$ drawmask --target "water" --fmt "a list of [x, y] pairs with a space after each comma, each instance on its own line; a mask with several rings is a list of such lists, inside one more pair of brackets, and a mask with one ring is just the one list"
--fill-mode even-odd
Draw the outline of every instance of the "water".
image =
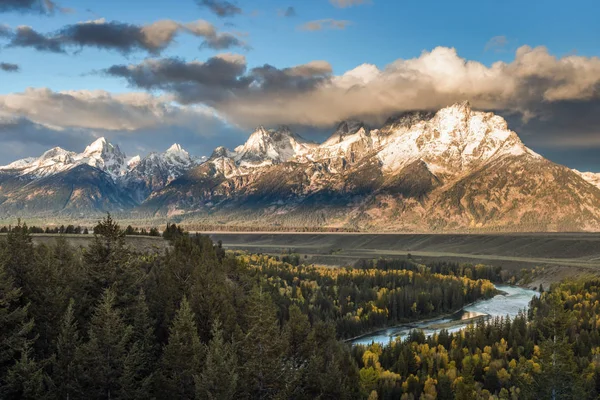
[[403, 339], [407, 336], [410, 331], [416, 329], [421, 329], [426, 335], [430, 335], [442, 329], [441, 324], [445, 324], [452, 323], [452, 327], [445, 327], [448, 331], [453, 332], [457, 331], [465, 327], [477, 317], [503, 317], [508, 316], [512, 318], [516, 316], [520, 310], [526, 310], [532, 297], [538, 295], [536, 291], [517, 287], [502, 285], [496, 285], [498, 289], [506, 293], [505, 295], [499, 295], [487, 300], [482, 300], [464, 308], [450, 317], [431, 320], [400, 325], [365, 335], [356, 339], [351, 342], [353, 344], [363, 344], [368, 345], [373, 342], [377, 343], [386, 344], [399, 337]]

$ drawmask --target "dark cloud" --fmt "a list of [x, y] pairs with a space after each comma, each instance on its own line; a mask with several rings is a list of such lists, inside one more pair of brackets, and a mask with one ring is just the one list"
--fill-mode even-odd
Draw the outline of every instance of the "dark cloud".
[[332, 71], [331, 67], [328, 63], [322, 62], [314, 62], [309, 64], [283, 69], [279, 69], [268, 64], [263, 66], [252, 69], [250, 75], [255, 83], [260, 87], [261, 91], [270, 92], [292, 91], [294, 92], [311, 90], [328, 79]]
[[302, 30], [309, 31], [334, 30], [342, 30], [352, 23], [346, 20], [323, 19], [321, 20], [310, 21], [298, 27]]
[[65, 44], [72, 44], [76, 46], [87, 47], [96, 47], [102, 49], [115, 49], [123, 53], [128, 54], [135, 50], [144, 50], [153, 53], [157, 53], [171, 43], [178, 29], [175, 24], [170, 24], [168, 28], [162, 31], [166, 33], [161, 39], [156, 41], [150, 40], [143, 27], [135, 25], [117, 22], [95, 22], [70, 25], [64, 28], [58, 32], [58, 36], [62, 38]]
[[239, 47], [248, 48], [248, 46], [241, 40], [237, 37], [232, 34], [228, 33], [220, 33], [222, 34], [217, 34], [207, 37], [201, 47], [207, 47], [216, 50], [223, 50], [235, 47]]
[[186, 103], [205, 102], [209, 104], [215, 104], [235, 98], [278, 93], [295, 93], [311, 90], [328, 79], [332, 71], [329, 63], [318, 61], [290, 68], [280, 69], [267, 64], [263, 66], [254, 68], [247, 72], [246, 60], [243, 56], [226, 54], [211, 58], [204, 62], [187, 62], [177, 59], [148, 60], [138, 65], [118, 65], [105, 70], [106, 74], [124, 78], [134, 87], [152, 90], [156, 89], [169, 91], [174, 94], [180, 102]]
[[2, 62], [0, 62], [0, 70], [7, 72], [18, 72], [20, 69], [19, 65], [10, 63]]
[[226, 0], [196, 0], [197, 4], [201, 7], [207, 8], [211, 10], [215, 14], [220, 17], [229, 17], [237, 15], [242, 13], [242, 9], [230, 2]]
[[63, 39], [56, 37], [46, 36], [39, 33], [27, 26], [19, 26], [16, 30], [9, 45], [11, 47], [30, 47], [39, 51], [43, 51], [59, 53], [63, 53], [65, 52]]
[[49, 0], [0, 0], [0, 13], [5, 12], [11, 12], [13, 11], [25, 13], [48, 14], [52, 14], [58, 7], [53, 1]]
[[0, 24], [0, 38], [5, 37], [11, 37], [12, 35], [12, 31], [10, 27], [9, 26]]
[[243, 56], [224, 55], [211, 58], [204, 62], [187, 62], [176, 58], [156, 60], [148, 60], [138, 65], [118, 65], [111, 67], [104, 72], [109, 75], [125, 78], [131, 86], [151, 90], [159, 89], [175, 93], [181, 102], [188, 103], [202, 101], [214, 101], [228, 96], [231, 91], [248, 88], [252, 80], [244, 76], [246, 69], [246, 62]]
[[158, 54], [173, 42], [177, 34], [185, 33], [204, 38], [204, 46], [220, 50], [238, 46], [246, 45], [234, 35], [227, 33], [219, 33], [212, 24], [202, 20], [185, 24], [170, 20], [161, 20], [151, 24], [142, 26], [112, 21], [108, 22], [102, 19], [69, 25], [55, 32], [48, 34], [42, 34], [27, 26], [19, 26], [14, 33], [6, 33], [11, 39], [9, 46], [14, 47], [31, 47], [41, 51], [64, 53], [73, 48], [95, 47], [100, 49], [115, 50], [125, 54], [140, 50], [154, 54]]
[[90, 130], [86, 136], [86, 132], [78, 129], [68, 129], [60, 130], [50, 128], [24, 117], [17, 117], [8, 119], [0, 118], [0, 138], [3, 144], [0, 149], [0, 160], [4, 163], [11, 162], [21, 157], [38, 155], [50, 148], [57, 146], [67, 148], [80, 148], [91, 142], [93, 137], [93, 132]]

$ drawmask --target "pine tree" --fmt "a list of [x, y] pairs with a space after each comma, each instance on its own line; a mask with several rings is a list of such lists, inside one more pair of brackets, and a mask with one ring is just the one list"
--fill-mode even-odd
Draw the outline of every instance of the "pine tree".
[[220, 323], [218, 320], [213, 323], [212, 336], [207, 349], [206, 363], [201, 374], [196, 377], [196, 398], [200, 399], [219, 400], [228, 400], [236, 398], [235, 396], [238, 383], [237, 358], [233, 345], [224, 339]]
[[[118, 296], [115, 300], [115, 305], [123, 309], [134, 303], [138, 290], [137, 284], [140, 280], [141, 271], [132, 264], [131, 253], [125, 243], [125, 234], [108, 213], [106, 217], [94, 227], [94, 239], [84, 253], [84, 259], [88, 272], [86, 288], [85, 292], [89, 301], [94, 302], [100, 298], [104, 290], [108, 288], [114, 288]], [[83, 305], [91, 307], [92, 303]]]
[[0, 253], [0, 260], [5, 267], [7, 272], [14, 281], [16, 287], [22, 288], [22, 290], [27, 290], [27, 284], [28, 282], [27, 275], [31, 267], [33, 257], [35, 253], [31, 235], [30, 235], [26, 224], [21, 224], [20, 219], [18, 225], [8, 232]]
[[157, 358], [154, 331], [154, 324], [150, 316], [144, 292], [140, 291], [133, 309], [134, 317], [133, 323], [132, 338], [133, 344], [125, 360], [123, 374], [121, 378], [121, 387], [120, 398], [125, 399], [138, 400], [143, 400], [151, 398], [155, 364]]
[[570, 317], [564, 309], [563, 303], [560, 297], [560, 292], [556, 291], [548, 296], [548, 301], [550, 309], [542, 324], [543, 331], [541, 335], [544, 339], [540, 346], [541, 352], [540, 363], [542, 367], [542, 373], [536, 379], [538, 395], [544, 398], [553, 399], [574, 399], [585, 398], [578, 392], [583, 386], [578, 384], [581, 378], [577, 374], [577, 367], [572, 348], [566, 334], [567, 328], [570, 324]]
[[296, 304], [289, 307], [289, 319], [285, 325], [283, 331], [283, 339], [286, 345], [286, 360], [285, 393], [284, 397], [291, 398], [301, 398], [305, 396], [305, 384], [307, 377], [307, 370], [314, 346], [313, 336], [311, 334], [311, 326], [307, 315], [303, 314], [300, 308]]
[[176, 314], [170, 330], [168, 342], [164, 349], [161, 360], [160, 383], [163, 398], [194, 399], [196, 391], [194, 377], [202, 371], [202, 361], [204, 353], [198, 334], [195, 318], [186, 297], [184, 297]]
[[32, 349], [29, 347], [21, 351], [20, 357], [12, 367], [8, 371], [6, 378], [6, 386], [0, 389], [1, 398], [8, 400], [12, 399], [37, 400], [46, 398], [47, 394], [47, 389], [45, 383], [47, 380], [46, 376], [41, 365], [32, 358]]
[[71, 300], [63, 317], [61, 322], [60, 329], [56, 343], [56, 352], [52, 364], [52, 377], [55, 384], [55, 398], [70, 400], [80, 393], [81, 389], [79, 385], [77, 359], [76, 361], [77, 350], [80, 344], [78, 325], [74, 315], [74, 301]]
[[0, 263], [0, 387], [2, 387], [2, 379], [6, 376], [8, 369], [14, 365], [14, 360], [21, 358], [21, 353], [25, 352], [30, 348], [33, 341], [30, 337], [34, 324], [33, 320], [28, 317], [28, 306], [21, 306], [21, 290], [15, 287], [12, 279], [6, 272], [4, 265]]
[[82, 374], [82, 379], [85, 384], [85, 389], [91, 399], [109, 399], [117, 395], [120, 391], [124, 365], [132, 333], [132, 328], [124, 323], [119, 312], [114, 306], [116, 295], [112, 289], [105, 289], [100, 302], [94, 311], [91, 319], [89, 331], [89, 341], [82, 346], [78, 356], [81, 360], [84, 370]]
[[314, 344], [310, 341], [311, 326], [307, 315], [303, 313], [297, 305], [293, 305], [289, 307], [289, 319], [284, 327], [283, 336], [287, 344], [287, 350], [288, 356], [292, 361], [295, 368], [298, 368], [309, 356]]
[[284, 346], [274, 304], [269, 295], [260, 288], [255, 288], [251, 293], [246, 316], [248, 325], [242, 349], [242, 358], [245, 362], [244, 367], [244, 382], [248, 393], [251, 397], [259, 399], [270, 398], [277, 394], [284, 383], [283, 378], [285, 371], [283, 367], [283, 356]]

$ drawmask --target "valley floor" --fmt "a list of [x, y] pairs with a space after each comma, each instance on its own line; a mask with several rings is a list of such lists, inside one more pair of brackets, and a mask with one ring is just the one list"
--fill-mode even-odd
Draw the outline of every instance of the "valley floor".
[[376, 234], [354, 233], [240, 233], [206, 232], [216, 241], [221, 240], [225, 248], [272, 254], [296, 253], [313, 263], [337, 266], [351, 265], [361, 259], [371, 259], [380, 257], [397, 258], [404, 258], [409, 256], [418, 261], [447, 260], [501, 266], [505, 269], [514, 271], [538, 267], [528, 286], [548, 285], [568, 277], [573, 278], [600, 275], [600, 233], [525, 233], [503, 234]]
[[[411, 257], [418, 262], [441, 260], [500, 266], [509, 271], [516, 272], [522, 269], [536, 269], [525, 286], [538, 288], [541, 283], [546, 287], [565, 278], [583, 278], [600, 275], [600, 233], [524, 233], [502, 234], [397, 234], [379, 233], [375, 234], [359, 233], [259, 233], [201, 232], [210, 235], [215, 242], [221, 240], [226, 249], [278, 255], [285, 253], [298, 253], [302, 259], [314, 264], [337, 266], [350, 266], [362, 259]], [[161, 238], [141, 236], [127, 236], [128, 245], [138, 251], [160, 251], [170, 245]], [[65, 235], [69, 243], [75, 247], [86, 246], [93, 235]], [[58, 235], [34, 234], [33, 241], [39, 243], [53, 242]]]

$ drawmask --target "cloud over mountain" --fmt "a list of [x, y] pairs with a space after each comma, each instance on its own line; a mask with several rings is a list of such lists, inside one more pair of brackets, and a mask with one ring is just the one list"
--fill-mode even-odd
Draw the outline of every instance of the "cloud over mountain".
[[174, 141], [190, 143], [190, 147], [197, 154], [203, 154], [224, 141], [229, 145], [237, 144], [236, 131], [230, 127], [211, 109], [201, 106], [178, 106], [171, 103], [168, 98], [159, 97], [144, 93], [111, 94], [104, 91], [89, 91], [85, 90], [57, 92], [45, 88], [37, 89], [29, 88], [25, 92], [0, 95], [0, 139], [4, 145], [0, 152], [0, 159], [5, 160], [13, 159], [17, 155], [31, 155], [33, 150], [41, 150], [50, 146], [63, 146], [75, 149], [88, 143], [99, 135], [118, 140], [129, 151], [147, 152], [157, 148], [168, 147]]
[[164, 90], [173, 93], [181, 103], [202, 103], [210, 105], [238, 124], [248, 127], [263, 124], [299, 124], [324, 127], [349, 118], [379, 120], [403, 111], [418, 109], [436, 109], [468, 98], [476, 108], [498, 110], [517, 114], [524, 119], [542, 116], [550, 108], [573, 102], [584, 103], [600, 99], [600, 58], [570, 55], [559, 58], [549, 54], [546, 48], [522, 46], [516, 53], [515, 60], [509, 63], [497, 62], [490, 66], [461, 58], [453, 48], [439, 47], [411, 59], [399, 59], [382, 69], [366, 63], [340, 75], [333, 75], [330, 63], [319, 61], [283, 69], [267, 65], [248, 70], [245, 57], [237, 55], [224, 55], [211, 58], [204, 62], [186, 62], [180, 59], [149, 60], [140, 64], [114, 66], [105, 71], [110, 75], [122, 77], [135, 87]]

